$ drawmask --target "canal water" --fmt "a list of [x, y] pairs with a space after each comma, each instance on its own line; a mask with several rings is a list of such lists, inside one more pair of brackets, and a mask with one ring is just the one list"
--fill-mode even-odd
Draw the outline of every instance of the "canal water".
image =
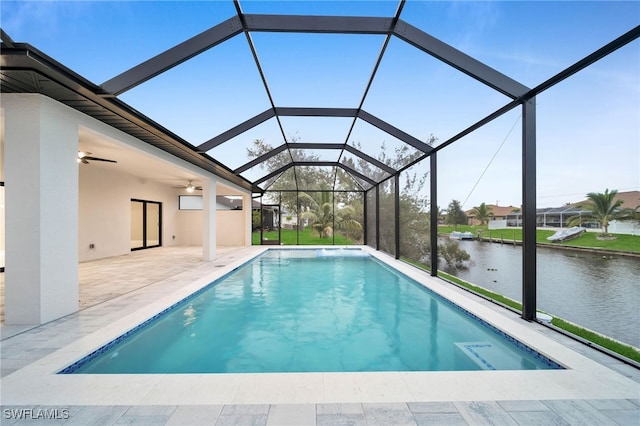
[[[588, 252], [537, 247], [537, 308], [636, 347], [640, 347], [640, 258], [612, 255], [600, 255]], [[517, 300], [521, 302], [522, 275], [522, 247], [506, 244], [472, 241], [460, 241], [460, 247], [471, 255], [471, 261], [468, 269], [460, 269], [453, 274], [467, 281]]]

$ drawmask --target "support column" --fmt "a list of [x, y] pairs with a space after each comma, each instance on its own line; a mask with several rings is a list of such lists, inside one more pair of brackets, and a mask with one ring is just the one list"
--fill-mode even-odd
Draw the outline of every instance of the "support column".
[[430, 237], [430, 258], [431, 276], [437, 276], [438, 266], [438, 213], [437, 190], [437, 152], [434, 151], [430, 156]]
[[252, 246], [252, 232], [253, 228], [252, 221], [252, 193], [244, 194], [242, 196], [243, 213], [245, 228], [245, 238], [243, 244], [246, 246]]
[[522, 165], [523, 226], [523, 247], [522, 252], [523, 260], [522, 317], [526, 320], [532, 320], [536, 319], [537, 291], [536, 252], [536, 118], [535, 97], [523, 104]]
[[208, 261], [214, 260], [216, 256], [216, 182], [215, 178], [211, 177], [203, 184], [202, 190], [203, 202], [203, 248], [203, 260]]
[[65, 106], [43, 96], [35, 94], [3, 94], [2, 99], [5, 121], [6, 244], [5, 301], [5, 324], [42, 324], [78, 311], [78, 126], [74, 112]]
[[395, 258], [398, 259], [400, 258], [400, 175], [401, 174], [397, 173], [394, 178], [395, 200], [395, 212], [394, 217], [395, 233]]
[[375, 208], [375, 221], [376, 235], [375, 246], [376, 250], [380, 250], [380, 204], [379, 200], [380, 196], [380, 184], [377, 184], [375, 188], [375, 203], [376, 201]]
[[367, 191], [362, 191], [363, 197], [363, 241], [364, 245], [368, 245], [368, 239], [367, 241], [368, 235], [367, 231], [368, 227], [368, 207], [369, 209], [368, 202]]

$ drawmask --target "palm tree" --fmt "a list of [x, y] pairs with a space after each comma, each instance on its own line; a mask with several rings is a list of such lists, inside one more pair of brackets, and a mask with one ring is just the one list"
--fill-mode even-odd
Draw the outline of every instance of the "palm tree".
[[630, 209], [621, 209], [620, 207], [624, 202], [621, 200], [614, 201], [618, 191], [605, 189], [605, 193], [597, 193], [593, 192], [586, 194], [590, 202], [584, 207], [591, 210], [588, 213], [570, 217], [567, 222], [567, 226], [576, 226], [586, 221], [593, 220], [598, 221], [601, 225], [604, 231], [602, 236], [609, 237], [608, 230], [609, 222], [618, 219], [624, 219], [630, 217]]
[[481, 226], [485, 226], [490, 217], [493, 217], [492, 208], [488, 206], [483, 202], [478, 207], [474, 207], [470, 212], [470, 215], [475, 219], [479, 221]]
[[308, 210], [301, 213], [300, 218], [307, 219], [311, 222], [312, 229], [317, 233], [320, 238], [326, 238], [332, 236], [334, 228], [345, 231], [357, 231], [362, 230], [362, 225], [355, 219], [356, 211], [354, 207], [347, 205], [342, 205], [335, 213], [331, 196], [331, 192], [327, 191], [319, 192], [319, 197], [315, 198], [305, 193], [300, 193], [299, 198], [309, 204]]

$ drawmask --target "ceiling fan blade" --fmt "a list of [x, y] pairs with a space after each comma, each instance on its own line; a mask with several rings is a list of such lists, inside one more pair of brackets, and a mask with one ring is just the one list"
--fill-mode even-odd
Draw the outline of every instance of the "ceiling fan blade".
[[81, 159], [85, 164], [86, 164], [85, 160], [96, 161], [109, 162], [113, 163], [117, 163], [117, 161], [113, 160], [95, 157], [86, 156]]

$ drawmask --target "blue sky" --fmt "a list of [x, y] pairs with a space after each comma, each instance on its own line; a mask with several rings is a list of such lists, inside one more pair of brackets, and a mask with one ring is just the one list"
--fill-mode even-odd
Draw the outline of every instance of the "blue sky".
[[[640, 185], [640, 40], [636, 41], [537, 97], [538, 206], [552, 206], [582, 200], [587, 192], [609, 189], [638, 190]], [[512, 1], [408, 1], [400, 18], [532, 88], [640, 23], [640, 2]], [[15, 41], [29, 43], [91, 81], [98, 84], [236, 14], [231, 1], [118, 1], [114, 2], [60, 1], [1, 1], [1, 25]], [[269, 102], [244, 36], [238, 36], [120, 96], [124, 101], [196, 145], [269, 108]], [[508, 102], [506, 97], [393, 37], [364, 105], [365, 110], [423, 140], [433, 134], [441, 142]], [[383, 42], [383, 36], [255, 33], [252, 37], [277, 106], [357, 107]], [[520, 112], [516, 109], [444, 150], [439, 157], [439, 204], [444, 207], [455, 198], [470, 208], [483, 202], [520, 205]], [[286, 1], [241, 2], [246, 13], [390, 16], [396, 11], [397, 1]], [[344, 142], [350, 120], [282, 118], [287, 136], [310, 142]], [[283, 139], [273, 119], [211, 152], [218, 160], [237, 168], [244, 160], [237, 155], [257, 137], [277, 146]], [[382, 142], [393, 148], [395, 140], [365, 123], [358, 123], [349, 142], [360, 142], [369, 154], [376, 155]], [[429, 170], [426, 163], [416, 167], [422, 172]]]

